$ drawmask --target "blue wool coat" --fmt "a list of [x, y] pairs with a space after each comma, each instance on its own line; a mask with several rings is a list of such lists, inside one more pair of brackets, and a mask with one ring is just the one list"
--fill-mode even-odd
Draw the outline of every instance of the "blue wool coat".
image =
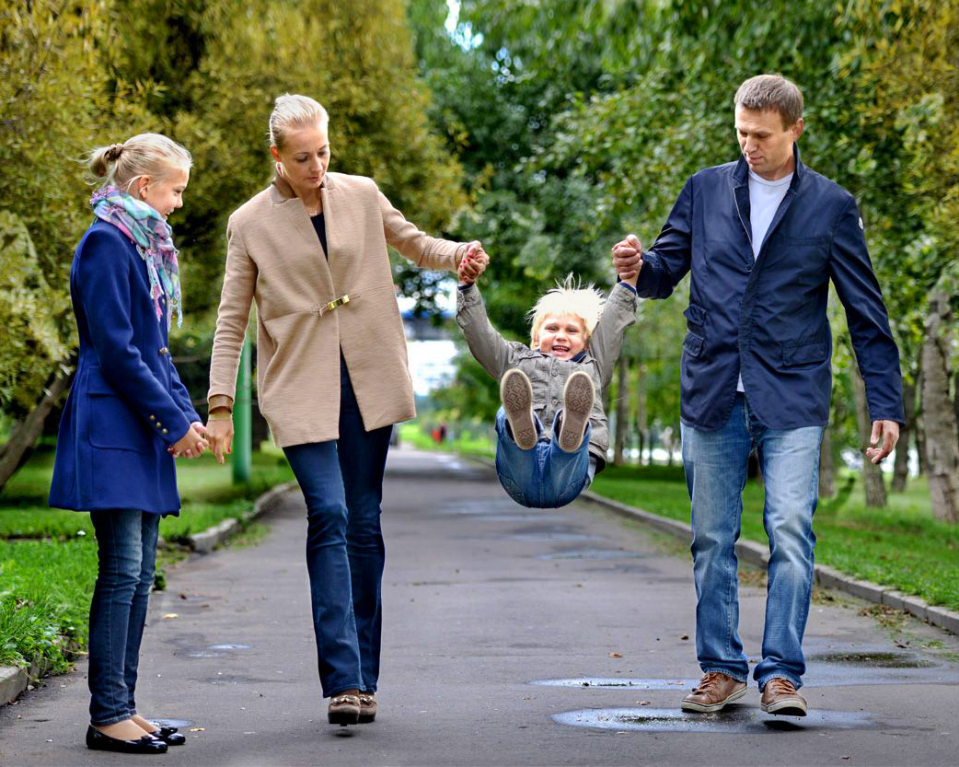
[[657, 240], [645, 255], [637, 286], [640, 297], [665, 299], [687, 272], [691, 273], [690, 302], [685, 314], [688, 331], [683, 345], [681, 415], [683, 423], [702, 430], [719, 430], [731, 415], [740, 371], [750, 408], [766, 428], [785, 429], [826, 425], [829, 417], [832, 339], [827, 314], [828, 284], [831, 279], [845, 310], [852, 342], [865, 385], [871, 419], [904, 422], [898, 349], [891, 334], [888, 317], [867, 250], [861, 217], [851, 193], [803, 165], [795, 145], [796, 172], [755, 259], [752, 250], [747, 166], [744, 160], [704, 170], [689, 178]]
[[71, 296], [79, 334], [79, 355], [76, 373], [60, 425], [49, 505], [78, 511], [129, 509], [162, 514], [177, 514], [180, 507], [174, 459], [166, 450], [186, 434], [191, 422], [201, 420], [191, 403], [190, 395], [178, 376], [168, 348], [167, 299], [162, 297], [163, 316], [159, 322], [150, 295], [147, 269], [133, 242], [112, 224], [97, 220], [86, 232], [76, 250], [71, 271]]

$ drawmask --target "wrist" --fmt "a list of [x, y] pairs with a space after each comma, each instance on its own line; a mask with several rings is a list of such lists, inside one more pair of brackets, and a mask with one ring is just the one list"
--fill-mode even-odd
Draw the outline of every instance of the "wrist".
[[208, 422], [214, 422], [223, 421], [225, 422], [232, 421], [232, 414], [230, 411], [223, 409], [218, 409], [211, 412], [208, 416]]

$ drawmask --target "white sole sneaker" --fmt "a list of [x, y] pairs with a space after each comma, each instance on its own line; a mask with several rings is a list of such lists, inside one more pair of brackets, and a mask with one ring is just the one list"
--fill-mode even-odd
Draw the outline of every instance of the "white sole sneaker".
[[520, 370], [515, 368], [508, 371], [501, 380], [500, 387], [501, 398], [512, 433], [514, 441], [520, 449], [529, 450], [536, 446], [538, 436], [532, 409], [532, 398], [533, 394], [530, 379]]
[[687, 711], [692, 711], [700, 713], [710, 713], [722, 710], [727, 705], [745, 696], [749, 687], [745, 686], [734, 692], [725, 699], [714, 704], [706, 705], [683, 700], [681, 704], [681, 709]]
[[580, 448], [594, 403], [595, 391], [592, 379], [586, 372], [576, 371], [569, 376], [564, 388], [564, 409], [558, 438], [560, 447], [567, 452], [574, 452]]

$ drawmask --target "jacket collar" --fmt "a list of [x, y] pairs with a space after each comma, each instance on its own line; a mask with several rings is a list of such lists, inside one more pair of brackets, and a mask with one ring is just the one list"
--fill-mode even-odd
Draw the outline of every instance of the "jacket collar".
[[[296, 197], [292, 187], [285, 178], [278, 174], [272, 179], [270, 191], [273, 204], [276, 205], [282, 204]], [[335, 182], [330, 173], [326, 173], [321, 184], [321, 190], [332, 190], [335, 186]]]
[[[794, 141], [793, 150], [795, 162], [795, 169], [790, 188], [797, 189], [806, 173], [806, 169], [800, 158], [800, 151], [798, 145]], [[741, 152], [739, 159], [733, 172], [734, 185], [737, 187], [742, 186], [746, 186], [748, 182], [748, 166]]]

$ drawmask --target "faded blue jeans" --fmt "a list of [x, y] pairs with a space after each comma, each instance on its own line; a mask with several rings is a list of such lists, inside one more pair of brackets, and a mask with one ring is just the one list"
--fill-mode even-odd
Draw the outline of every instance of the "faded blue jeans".
[[496, 416], [496, 430], [498, 439], [496, 457], [496, 468], [500, 483], [513, 500], [524, 506], [532, 508], [558, 508], [573, 502], [591, 483], [595, 472], [595, 467], [588, 454], [590, 427], [587, 423], [586, 431], [579, 449], [573, 452], [566, 452], [560, 447], [556, 438], [561, 411], [555, 417], [553, 427], [554, 439], [543, 439], [543, 426], [538, 417], [534, 415], [537, 431], [541, 438], [531, 450], [523, 450], [516, 445], [510, 430], [505, 411], [501, 406]]
[[149, 593], [154, 580], [156, 550], [160, 515], [131, 510], [95, 511], [90, 514], [98, 545], [99, 570], [90, 609], [88, 685], [91, 693], [90, 713], [92, 725], [104, 726], [123, 721], [136, 714], [135, 693], [140, 648], [147, 612]]
[[815, 536], [812, 522], [818, 499], [819, 459], [823, 428], [817, 426], [775, 431], [761, 425], [750, 410], [745, 397], [739, 392], [728, 422], [716, 431], [705, 431], [682, 425], [683, 457], [692, 510], [694, 577], [697, 596], [697, 656], [703, 672], [722, 672], [742, 682], [749, 678], [748, 663], [738, 631], [739, 617], [736, 543], [740, 534], [748, 456], [754, 446], [757, 450], [765, 488], [764, 524], [771, 552], [767, 572], [767, 596], [761, 661], [752, 673], [761, 690], [772, 677], [786, 678], [799, 689], [805, 669], [802, 641], [808, 616], [813, 578]]
[[306, 552], [320, 680], [325, 698], [352, 688], [371, 693], [377, 691], [382, 627], [381, 584], [385, 561], [385, 547], [380, 524], [383, 482], [392, 426], [366, 431], [345, 363], [341, 360], [341, 401], [338, 440], [292, 446], [283, 448], [306, 500], [308, 519]]

